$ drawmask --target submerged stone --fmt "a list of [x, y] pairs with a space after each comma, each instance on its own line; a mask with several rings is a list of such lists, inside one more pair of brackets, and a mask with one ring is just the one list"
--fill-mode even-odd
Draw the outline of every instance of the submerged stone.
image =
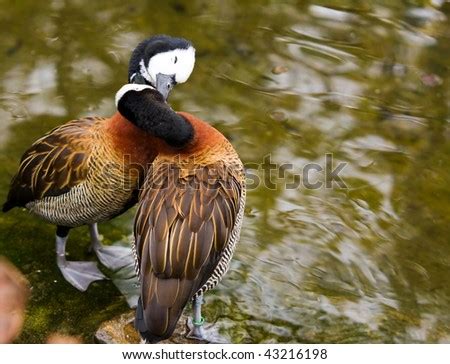
[[[135, 329], [133, 324], [135, 312], [134, 310], [107, 321], [101, 324], [95, 335], [96, 342], [104, 344], [137, 344], [141, 342], [140, 335]], [[173, 335], [169, 339], [159, 342], [162, 344], [192, 344], [205, 343], [203, 342], [186, 338], [187, 330], [186, 322], [188, 317], [183, 314], [178, 323]]]

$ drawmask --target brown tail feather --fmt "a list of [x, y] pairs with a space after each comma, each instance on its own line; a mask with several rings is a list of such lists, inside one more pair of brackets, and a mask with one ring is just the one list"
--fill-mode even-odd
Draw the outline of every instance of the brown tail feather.
[[197, 286], [199, 282], [194, 282], [193, 280], [181, 279], [168, 279], [155, 277], [157, 288], [152, 295], [148, 295], [148, 292], [144, 292], [145, 287], [143, 287], [136, 311], [135, 327], [140, 332], [142, 337], [149, 343], [155, 343], [170, 337], [173, 333], [184, 308], [195, 293], [198, 288]]
[[4, 203], [2, 208], [2, 212], [6, 213], [7, 212], [16, 206], [16, 205], [8, 200]]

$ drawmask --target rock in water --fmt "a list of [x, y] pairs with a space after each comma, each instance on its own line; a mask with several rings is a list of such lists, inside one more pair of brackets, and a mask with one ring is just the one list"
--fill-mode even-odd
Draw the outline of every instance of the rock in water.
[[[133, 311], [123, 314], [111, 320], [105, 322], [101, 324], [95, 335], [96, 342], [106, 344], [137, 344], [141, 342], [140, 336], [134, 327], [134, 321], [135, 311]], [[187, 326], [186, 328], [187, 317], [183, 314], [179, 321], [172, 337], [159, 343], [164, 344], [185, 344], [202, 343], [201, 341], [189, 339], [185, 337], [187, 333]]]

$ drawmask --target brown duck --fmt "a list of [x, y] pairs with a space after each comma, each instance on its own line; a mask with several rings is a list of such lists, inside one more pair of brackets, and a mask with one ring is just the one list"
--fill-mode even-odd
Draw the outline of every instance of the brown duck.
[[[177, 114], [188, 123], [186, 132], [187, 140], [175, 147], [157, 139], [153, 144], [159, 153], [149, 169], [140, 197], [134, 225], [136, 263], [141, 289], [136, 315], [135, 325], [146, 342], [153, 343], [171, 336], [186, 304], [193, 298], [194, 311], [193, 324], [190, 336], [201, 339], [206, 339], [201, 311], [203, 293], [215, 287], [227, 270], [240, 234], [245, 204], [245, 185], [244, 168], [236, 152], [226, 138], [218, 131], [203, 121], [187, 113]], [[145, 114], [137, 115], [125, 112], [130, 120], [140, 120], [139, 124], [145, 124]], [[134, 95], [140, 104], [146, 104], [144, 92]]]
[[[13, 178], [8, 196], [3, 208], [4, 213], [15, 207], [25, 207], [30, 211], [57, 226], [56, 239], [57, 264], [66, 280], [83, 292], [92, 281], [106, 278], [93, 262], [67, 262], [65, 255], [67, 238], [71, 228], [87, 224], [90, 228], [92, 247], [103, 264], [114, 270], [124, 264], [117, 248], [105, 247], [100, 244], [96, 223], [110, 219], [124, 212], [137, 202], [138, 189], [145, 173], [158, 152], [153, 145], [155, 137], [163, 137], [167, 144], [176, 147], [184, 144], [187, 137], [183, 132], [186, 121], [174, 113], [165, 102], [170, 91], [176, 83], [186, 82], [193, 69], [195, 60], [195, 51], [191, 43], [184, 39], [165, 36], [154, 36], [140, 43], [134, 51], [130, 60], [129, 82], [146, 84], [127, 84], [116, 94], [116, 104], [126, 108], [137, 108], [151, 119], [147, 124], [155, 127], [143, 129], [137, 123], [131, 122], [120, 111], [110, 118], [91, 117], [75, 120], [56, 128], [36, 141], [23, 155], [17, 174]], [[138, 93], [144, 88], [151, 101], [142, 108], [135, 104], [130, 94]]]

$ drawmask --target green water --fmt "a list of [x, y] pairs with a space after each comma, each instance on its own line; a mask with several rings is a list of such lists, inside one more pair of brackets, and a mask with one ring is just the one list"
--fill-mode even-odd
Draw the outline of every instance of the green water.
[[[4, 199], [22, 152], [40, 135], [65, 121], [87, 115], [109, 116], [114, 112], [114, 94], [126, 80], [128, 55], [138, 41], [151, 34], [164, 33], [191, 38], [197, 49], [197, 65], [188, 83], [176, 87], [170, 99], [174, 109], [192, 112], [213, 124], [231, 140], [252, 174], [267, 182], [249, 190], [242, 237], [229, 274], [215, 292], [208, 295], [204, 315], [235, 342], [450, 342], [450, 2], [439, 6], [439, 1], [360, 1], [356, 0], [314, 1], [134, 1], [132, 6], [120, 1], [29, 1], [0, 1], [0, 198]], [[51, 331], [79, 335], [89, 343], [98, 324], [128, 310], [126, 301], [111, 282], [97, 282], [82, 294], [63, 281], [54, 260], [54, 227], [20, 210], [0, 215], [0, 252], [21, 269], [33, 287], [21, 342], [43, 342]], [[347, 188], [285, 188], [308, 162], [324, 166], [327, 152], [333, 154], [334, 163], [348, 163], [340, 175]], [[133, 211], [99, 227], [107, 244], [123, 239], [132, 231]], [[88, 233], [86, 228], [74, 229], [69, 244], [70, 259], [87, 259]], [[275, 165], [292, 163], [293, 167], [284, 178], [275, 178], [272, 188], [260, 165], [268, 154]], [[316, 173], [314, 181], [324, 181], [324, 173]]]

